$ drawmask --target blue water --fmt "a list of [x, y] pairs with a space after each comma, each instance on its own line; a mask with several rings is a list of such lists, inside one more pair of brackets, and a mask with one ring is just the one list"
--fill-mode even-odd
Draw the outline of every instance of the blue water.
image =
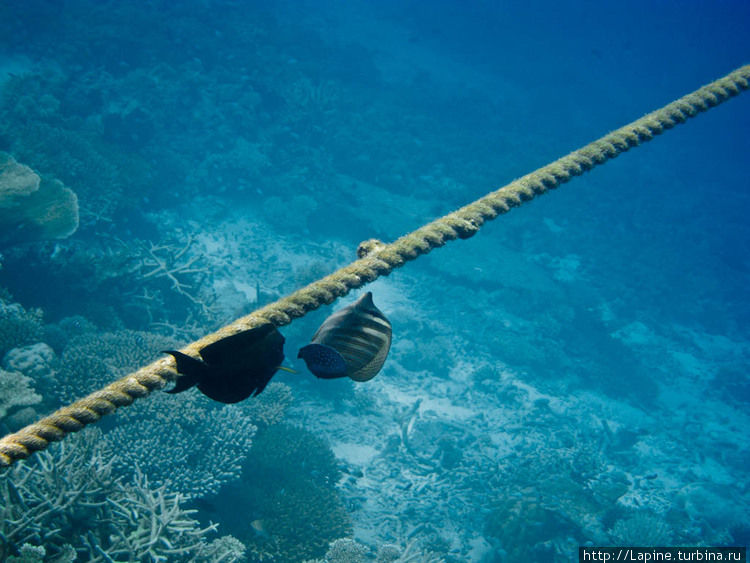
[[[42, 561], [398, 561], [574, 561], [579, 546], [640, 545], [746, 546], [750, 534], [750, 379], [750, 180], [750, 96], [745, 93], [484, 226], [475, 238], [451, 243], [365, 287], [393, 326], [393, 346], [382, 372], [369, 383], [315, 379], [295, 357], [326, 317], [361, 292], [283, 326], [287, 367], [260, 396], [227, 407], [192, 390], [176, 395], [157, 393], [0, 475], [0, 559]], [[11, 432], [143, 365], [349, 263], [360, 240], [397, 238], [750, 62], [750, 3], [588, 2], [327, 1], [29, 2], [0, 4], [0, 150], [51, 182], [55, 178], [77, 195], [79, 226], [71, 236], [44, 234], [0, 200], [0, 433]], [[0, 198], [9, 197], [9, 180], [0, 178]], [[151, 522], [170, 523], [148, 537]]]

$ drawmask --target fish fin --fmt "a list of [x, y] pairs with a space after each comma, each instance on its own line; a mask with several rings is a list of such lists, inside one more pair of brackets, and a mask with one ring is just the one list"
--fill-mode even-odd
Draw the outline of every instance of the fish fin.
[[173, 356], [176, 362], [177, 370], [181, 375], [175, 382], [175, 387], [165, 392], [173, 394], [184, 391], [196, 385], [202, 378], [206, 369], [206, 365], [201, 361], [178, 351], [167, 350], [161, 352]]
[[304, 360], [309, 370], [317, 377], [327, 379], [338, 378], [347, 376], [347, 365], [342, 355], [332, 347], [320, 344], [313, 343], [304, 347], [299, 350], [298, 357]]
[[[267, 323], [257, 327], [223, 338], [213, 343], [208, 345], [200, 350], [200, 355], [208, 364], [219, 365], [223, 363], [226, 359], [235, 356], [241, 349], [245, 354], [252, 347], [260, 343], [276, 329], [274, 325]], [[283, 347], [283, 337], [281, 337], [281, 342]]]

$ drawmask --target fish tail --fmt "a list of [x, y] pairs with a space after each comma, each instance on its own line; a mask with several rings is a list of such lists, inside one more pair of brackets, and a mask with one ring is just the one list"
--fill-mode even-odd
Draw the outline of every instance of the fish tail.
[[173, 356], [175, 360], [178, 372], [181, 374], [176, 381], [174, 387], [166, 392], [172, 394], [184, 391], [194, 386], [202, 380], [205, 370], [205, 364], [201, 361], [178, 351], [167, 350], [161, 352]]

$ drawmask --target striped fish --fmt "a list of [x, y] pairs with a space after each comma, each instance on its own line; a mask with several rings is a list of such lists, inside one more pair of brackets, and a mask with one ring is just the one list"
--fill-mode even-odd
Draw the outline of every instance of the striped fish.
[[379, 309], [374, 305], [371, 292], [367, 292], [354, 303], [338, 311], [327, 318], [314, 335], [310, 344], [300, 349], [298, 356], [306, 362], [308, 368], [316, 377], [329, 379], [347, 376], [354, 380], [362, 382], [372, 379], [382, 368], [390, 348], [392, 333], [391, 324]]

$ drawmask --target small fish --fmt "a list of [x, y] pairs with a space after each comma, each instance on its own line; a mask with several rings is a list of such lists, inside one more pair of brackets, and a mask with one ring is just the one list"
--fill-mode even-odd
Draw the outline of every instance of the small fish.
[[285, 369], [281, 365], [284, 359], [283, 346], [285, 339], [275, 327], [269, 323], [222, 339], [203, 348], [199, 351], [202, 361], [177, 351], [169, 350], [162, 352], [173, 356], [177, 365], [177, 371], [182, 375], [178, 378], [174, 387], [166, 393], [179, 393], [197, 385], [198, 389], [212, 399], [226, 403], [235, 403], [262, 392], [278, 369]]
[[308, 368], [316, 377], [329, 379], [347, 376], [356, 381], [362, 382], [372, 379], [382, 368], [390, 348], [392, 336], [391, 324], [379, 309], [374, 305], [371, 292], [367, 292], [354, 303], [338, 311], [327, 318], [314, 335], [310, 344], [300, 349], [298, 356], [306, 362]]
[[256, 519], [250, 522], [250, 527], [256, 535], [262, 538], [268, 538], [269, 535], [266, 529], [264, 520], [260, 519]]

